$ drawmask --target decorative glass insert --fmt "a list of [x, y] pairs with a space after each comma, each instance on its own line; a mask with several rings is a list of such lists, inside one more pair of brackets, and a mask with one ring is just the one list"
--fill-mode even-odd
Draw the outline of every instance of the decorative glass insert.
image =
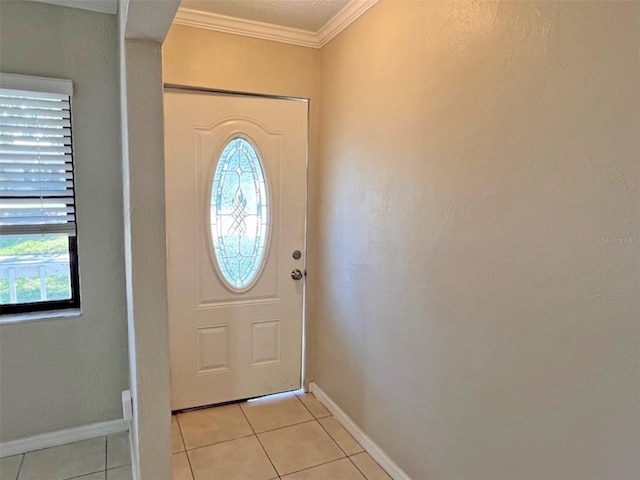
[[234, 138], [224, 148], [217, 165], [213, 179], [210, 206], [210, 226], [214, 252], [219, 271], [228, 285], [234, 290], [244, 290], [251, 286], [261, 269], [264, 259], [269, 227], [269, 209], [265, 176], [257, 152], [249, 142], [242, 138]]

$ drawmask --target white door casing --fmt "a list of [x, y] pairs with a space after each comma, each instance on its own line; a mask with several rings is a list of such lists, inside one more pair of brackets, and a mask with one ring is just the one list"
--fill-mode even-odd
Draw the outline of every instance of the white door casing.
[[[242, 399], [299, 388], [301, 384], [302, 334], [304, 279], [294, 280], [291, 274], [294, 269], [304, 271], [307, 149], [307, 101], [195, 92], [176, 89], [165, 89], [165, 151], [168, 276], [172, 410]], [[213, 177], [222, 151], [229, 142], [237, 137], [247, 140], [257, 151], [267, 184], [270, 225], [262, 269], [248, 290], [240, 292], [225, 284], [217, 264], [212, 242], [209, 213]], [[295, 250], [302, 252], [301, 259], [292, 258]]]

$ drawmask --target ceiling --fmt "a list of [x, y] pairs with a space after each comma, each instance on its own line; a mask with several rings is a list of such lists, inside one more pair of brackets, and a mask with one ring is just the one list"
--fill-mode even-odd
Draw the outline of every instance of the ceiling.
[[[182, 0], [181, 7], [189, 10], [275, 25], [303, 30], [311, 32], [317, 32], [348, 4], [354, 0]], [[109, 13], [116, 13], [117, 5], [117, 0], [31, 0], [44, 3], [48, 3]]]
[[46, 3], [69, 7], [95, 11], [105, 13], [115, 14], [117, 10], [117, 4], [118, 0], [30, 0], [42, 3]]
[[[316, 48], [320, 48], [347, 27], [379, 0], [183, 0], [173, 21], [176, 24], [281, 42]], [[119, 0], [29, 0], [34, 1], [115, 14]], [[138, 5], [152, 6], [155, 1], [157, 6], [165, 0], [130, 0], [130, 9], [134, 2]]]
[[259, 22], [303, 30], [311, 32], [317, 32], [351, 1], [349, 0], [183, 0], [180, 7], [183, 8]]

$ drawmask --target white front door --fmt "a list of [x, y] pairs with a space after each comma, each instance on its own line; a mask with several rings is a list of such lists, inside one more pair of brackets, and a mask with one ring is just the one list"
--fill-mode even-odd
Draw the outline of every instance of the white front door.
[[295, 389], [301, 387], [302, 335], [305, 247], [307, 137], [307, 101], [205, 93], [167, 88], [165, 92], [165, 155], [168, 276], [172, 410], [242, 399]]

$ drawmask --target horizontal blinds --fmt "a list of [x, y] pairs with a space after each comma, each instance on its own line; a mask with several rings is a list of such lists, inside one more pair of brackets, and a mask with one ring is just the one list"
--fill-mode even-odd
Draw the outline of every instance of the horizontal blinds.
[[[14, 81], [7, 85], [6, 77], [0, 77], [0, 234], [6, 235], [53, 233], [71, 235], [76, 233], [75, 216], [74, 183], [71, 132], [70, 97], [61, 86], [63, 81], [56, 80], [55, 88], [36, 92], [20, 89]], [[36, 83], [38, 87], [47, 85]]]

